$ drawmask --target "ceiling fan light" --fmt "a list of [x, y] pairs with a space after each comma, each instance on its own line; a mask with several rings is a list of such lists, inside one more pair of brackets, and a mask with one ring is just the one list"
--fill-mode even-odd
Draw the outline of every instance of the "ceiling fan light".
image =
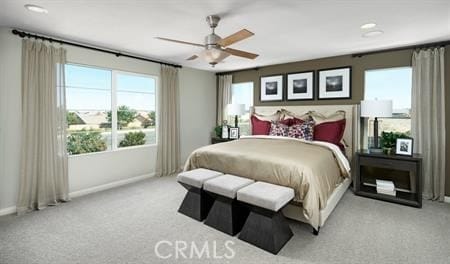
[[202, 52], [201, 54], [204, 59], [205, 60], [209, 63], [217, 63], [221, 61], [227, 57], [231, 55], [230, 54], [226, 52], [216, 48], [211, 48], [213, 49], [207, 49], [203, 51]]

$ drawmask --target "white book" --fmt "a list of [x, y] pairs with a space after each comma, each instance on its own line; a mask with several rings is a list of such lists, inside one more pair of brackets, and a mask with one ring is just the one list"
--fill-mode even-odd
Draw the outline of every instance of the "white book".
[[393, 182], [392, 181], [380, 180], [377, 179], [376, 182], [377, 188], [381, 188], [391, 190], [395, 190], [395, 186]]
[[387, 195], [396, 196], [396, 192], [395, 190], [389, 191], [382, 189], [377, 188], [377, 193], [385, 194]]

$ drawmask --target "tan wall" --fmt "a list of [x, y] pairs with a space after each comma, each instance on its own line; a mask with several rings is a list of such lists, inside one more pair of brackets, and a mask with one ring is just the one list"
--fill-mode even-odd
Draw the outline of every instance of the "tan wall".
[[[255, 86], [254, 95], [254, 105], [274, 106], [281, 105], [305, 105], [328, 104], [357, 104], [364, 98], [364, 73], [366, 70], [373, 69], [394, 67], [411, 66], [412, 50], [403, 50], [376, 54], [353, 58], [351, 55], [333, 57], [297, 62], [262, 67], [257, 70], [246, 70], [233, 73], [233, 83], [253, 81]], [[260, 102], [260, 76], [315, 70], [330, 68], [342, 67], [345, 66], [352, 66], [352, 98], [343, 100], [322, 100], [306, 101]], [[450, 164], [450, 74], [446, 74], [446, 137], [447, 141], [446, 154], [446, 163]], [[450, 195], [450, 166], [448, 165], [446, 171], [446, 195]], [[446, 46], [446, 72], [450, 71], [450, 46]]]

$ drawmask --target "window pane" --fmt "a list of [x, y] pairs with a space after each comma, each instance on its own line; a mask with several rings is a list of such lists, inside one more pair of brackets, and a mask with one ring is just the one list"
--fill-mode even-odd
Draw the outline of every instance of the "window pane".
[[[381, 131], [403, 133], [410, 134], [411, 126], [411, 100], [412, 78], [412, 71], [411, 67], [403, 67], [399, 68], [394, 68], [371, 70], [365, 72], [365, 100], [371, 100], [378, 99], [382, 100], [387, 99], [393, 101], [393, 113], [392, 118], [378, 118], [379, 124], [379, 136], [381, 135]], [[368, 133], [369, 146], [372, 146], [373, 139], [374, 119], [370, 118], [366, 120], [367, 133]]]
[[393, 100], [393, 110], [394, 116], [397, 114], [405, 115], [409, 116], [411, 107], [412, 68], [410, 67], [403, 67], [399, 68], [394, 68], [365, 71], [365, 100], [384, 99], [388, 99]]
[[[239, 117], [240, 135], [247, 135], [251, 134], [249, 130], [250, 126], [249, 125], [249, 109], [253, 104], [253, 82], [249, 82], [245, 83], [240, 83], [232, 84], [232, 104], [245, 104], [246, 113]], [[234, 125], [234, 121], [230, 123]]]
[[94, 89], [111, 90], [111, 71], [107, 70], [90, 67], [75, 65], [67, 64], [65, 67], [66, 86], [79, 87]]
[[71, 155], [103, 151], [108, 149], [112, 149], [111, 128], [111, 124], [108, 118], [108, 113], [111, 108], [111, 71], [81, 66], [71, 65], [65, 65], [66, 87], [67, 119], [68, 129], [67, 127], [68, 140], [68, 151]]
[[148, 144], [156, 144], [155, 114], [156, 104], [155, 92], [156, 86], [156, 80], [152, 78], [139, 75], [120, 73], [116, 75], [117, 81], [117, 116], [118, 120], [117, 147], [124, 147]]

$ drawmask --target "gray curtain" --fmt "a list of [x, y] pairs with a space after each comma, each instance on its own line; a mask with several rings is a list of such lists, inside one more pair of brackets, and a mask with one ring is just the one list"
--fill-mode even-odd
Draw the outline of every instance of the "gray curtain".
[[445, 139], [445, 89], [444, 80], [445, 76], [444, 65], [444, 53], [445, 49], [443, 47], [424, 50], [414, 51], [412, 59], [413, 72], [412, 93], [412, 135], [415, 142], [415, 152], [423, 154], [423, 192], [424, 198], [443, 201], [445, 194], [445, 148], [446, 144]]
[[158, 98], [158, 107], [157, 118], [158, 122], [157, 125], [158, 129], [157, 140], [157, 153], [156, 176], [164, 176], [173, 174], [179, 171], [180, 165], [180, 142], [179, 119], [179, 82], [178, 69], [174, 67], [163, 65], [161, 67], [161, 87]]
[[17, 212], [21, 213], [31, 210], [41, 209], [51, 205], [55, 205], [59, 202], [69, 200], [68, 189], [68, 176], [66, 142], [66, 112], [65, 101], [64, 68], [66, 54], [64, 49], [48, 46], [39, 41], [23, 40], [22, 45], [22, 128], [21, 169], [19, 195], [17, 205]]
[[224, 120], [228, 120], [228, 116], [226, 112], [227, 106], [227, 105], [231, 103], [231, 99], [232, 75], [219, 75], [218, 78], [218, 94], [217, 115], [217, 125], [221, 125], [223, 121]]

